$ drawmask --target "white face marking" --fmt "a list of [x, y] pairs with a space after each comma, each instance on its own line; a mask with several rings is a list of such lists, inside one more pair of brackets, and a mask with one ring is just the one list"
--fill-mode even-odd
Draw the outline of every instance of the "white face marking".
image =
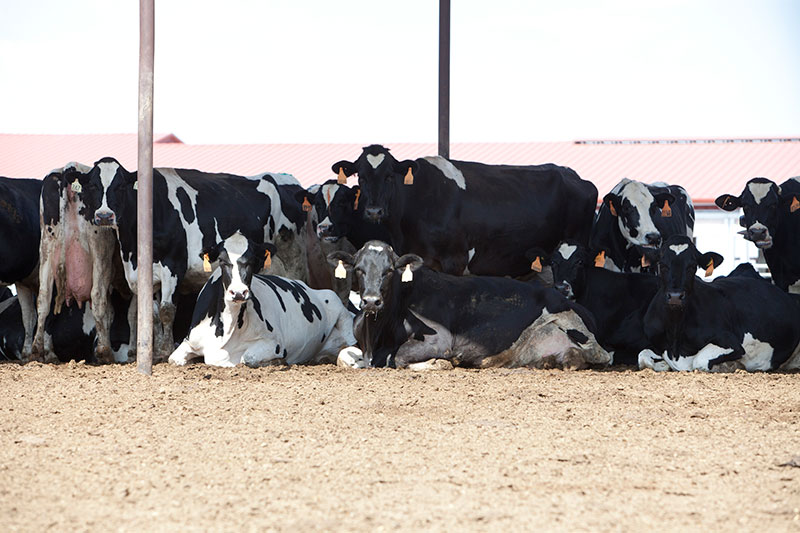
[[564, 243], [560, 245], [558, 251], [560, 255], [561, 255], [563, 259], [568, 260], [577, 249], [577, 245], [571, 245]]
[[463, 174], [449, 161], [439, 156], [426, 156], [424, 159], [439, 169], [443, 173], [445, 177], [455, 182], [457, 186], [463, 190], [466, 190], [466, 183]]
[[[233, 235], [224, 241], [224, 247], [228, 254], [229, 261], [232, 265], [231, 272], [231, 282], [227, 290], [241, 293], [248, 289], [242, 280], [239, 269], [238, 260], [247, 250], [248, 246], [248, 240], [240, 233], [238, 232]], [[229, 293], [226, 291], [226, 301], [229, 297]]]
[[376, 155], [371, 154], [367, 154], [366, 158], [369, 164], [375, 169], [382, 163], [386, 154], [380, 153]]
[[688, 249], [689, 245], [687, 244], [681, 244], [679, 245], [670, 245], [669, 247], [676, 255], [680, 255], [680, 254]]
[[381, 252], [384, 250], [384, 247], [375, 245], [369, 245], [368, 248], [369, 250]]
[[[650, 207], [655, 200], [645, 184], [637, 181], [627, 180], [620, 189], [619, 197], [623, 200], [627, 199], [630, 204], [636, 209], [639, 215], [638, 227], [634, 228], [626, 228], [623, 222], [623, 217], [618, 217], [619, 226], [623, 235], [628, 242], [635, 245], [649, 246], [650, 244], [646, 239], [646, 235], [650, 233], [659, 233], [650, 215]], [[630, 229], [637, 229], [637, 237], [632, 237]]]
[[748, 188], [753, 196], [756, 204], [760, 204], [769, 192], [772, 186], [772, 183], [749, 183]]
[[102, 201], [100, 208], [98, 208], [97, 212], [110, 212], [111, 210], [107, 203], [107, 192], [116, 174], [119, 164], [112, 162], [102, 162], [97, 166], [100, 170], [100, 177], [103, 189]]
[[327, 208], [329, 208], [332, 201], [338, 191], [340, 186], [337, 184], [329, 184], [327, 185], [323, 185], [322, 190], [323, 197]]

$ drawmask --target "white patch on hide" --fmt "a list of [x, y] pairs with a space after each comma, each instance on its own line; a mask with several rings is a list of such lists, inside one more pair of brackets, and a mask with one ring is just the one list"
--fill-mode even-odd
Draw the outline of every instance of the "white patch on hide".
[[561, 255], [563, 259], [568, 260], [577, 249], [577, 245], [570, 245], [562, 242], [558, 250], [559, 254]]
[[747, 186], [754, 198], [756, 204], [760, 204], [762, 200], [766, 197], [772, 187], [772, 183], [758, 183], [750, 182]]
[[384, 153], [380, 153], [375, 155], [371, 154], [366, 154], [366, 158], [368, 162], [372, 167], [373, 169], [377, 169], [380, 164], [384, 161], [385, 155]]
[[677, 245], [670, 245], [669, 248], [671, 250], [677, 255], [679, 255], [683, 252], [687, 250], [689, 246], [688, 244], [681, 244]]
[[742, 343], [745, 353], [741, 359], [747, 371], [764, 371], [771, 370], [771, 361], [774, 353], [774, 349], [769, 343], [758, 340], [748, 331], [743, 337]]
[[463, 190], [466, 190], [466, 184], [465, 179], [461, 171], [457, 168], [448, 160], [439, 156], [428, 156], [423, 158], [442, 172], [445, 178], [449, 179], [455, 182], [457, 186]]

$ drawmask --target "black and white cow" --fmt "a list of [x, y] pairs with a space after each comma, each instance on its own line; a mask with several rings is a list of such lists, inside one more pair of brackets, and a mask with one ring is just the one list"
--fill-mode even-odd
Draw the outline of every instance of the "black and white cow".
[[[238, 232], [223, 241], [204, 250], [211, 262], [215, 262], [219, 265], [201, 291], [194, 312], [191, 329], [187, 337], [169, 357], [169, 363], [182, 365], [197, 357], [202, 357], [207, 365], [232, 366], [243, 363], [249, 366], [261, 366], [278, 362], [290, 364], [310, 363], [335, 360], [341, 351], [356, 344], [353, 334], [353, 317], [331, 290], [312, 290], [302, 282], [275, 276], [264, 276], [256, 274], [275, 248], [272, 244], [255, 244]], [[356, 354], [360, 353], [357, 349], [349, 348]]]
[[42, 184], [41, 180], [0, 177], [0, 263], [0, 288], [15, 284], [24, 319], [25, 335], [24, 343], [26, 352], [30, 351], [36, 322], [35, 299], [38, 287], [39, 235], [39, 200]]
[[[203, 263], [201, 251], [238, 231], [255, 241], [273, 241], [282, 228], [297, 231], [296, 223], [285, 219], [280, 206], [280, 191], [276, 189], [276, 175], [264, 174], [250, 178], [225, 174], [214, 174], [185, 169], [161, 168], [153, 171], [153, 272], [154, 294], [161, 294], [156, 301], [159, 317], [155, 345], [158, 355], [170, 354], [174, 348], [172, 324], [174, 319], [176, 291], [192, 292], [200, 289], [210, 276]], [[137, 267], [136, 234], [137, 172], [127, 172], [114, 158], [102, 158], [91, 170], [83, 193], [88, 207], [85, 216], [97, 226], [115, 228], [119, 240], [121, 257], [127, 281], [136, 298]], [[135, 324], [136, 304], [129, 313], [129, 324]]]
[[594, 223], [588, 248], [594, 253], [604, 252], [605, 256], [604, 268], [615, 271], [636, 272], [643, 268], [641, 255], [635, 253], [634, 247], [644, 247], [657, 248], [663, 240], [673, 235], [683, 235], [692, 237], [695, 217], [693, 205], [688, 193], [680, 186], [661, 183], [646, 184], [625, 178], [619, 183], [605, 196]]
[[337, 266], [354, 272], [361, 290], [362, 313], [356, 317], [355, 334], [363, 351], [365, 365], [407, 367], [440, 359], [459, 365], [472, 367], [515, 366], [561, 366], [582, 368], [590, 364], [607, 364], [610, 360], [609, 354], [599, 346], [581, 317], [589, 315], [553, 289], [538, 284], [497, 277], [453, 276], [425, 268], [420, 257], [410, 253], [399, 258], [388, 244], [370, 240], [354, 257], [340, 251], [330, 255], [329, 260]]
[[45, 322], [51, 314], [60, 314], [65, 303], [68, 307], [73, 301], [81, 309], [86, 302], [90, 302], [92, 322], [97, 338], [95, 359], [99, 362], [126, 361], [115, 354], [111, 345], [110, 330], [115, 310], [108, 304], [115, 273], [121, 273], [116, 251], [116, 236], [111, 229], [94, 226], [88, 218], [83, 193], [90, 167], [77, 163], [69, 163], [62, 168], [51, 171], [43, 180], [40, 202], [40, 216], [41, 238], [39, 248], [39, 292], [37, 300], [37, 326], [30, 357], [35, 360], [56, 360], [51, 329], [45, 327]]
[[706, 269], [707, 274], [722, 262], [722, 257], [714, 252], [700, 253], [688, 236], [672, 236], [661, 245], [658, 263], [659, 289], [649, 306], [643, 322], [650, 346], [639, 355], [639, 366], [661, 370], [694, 370], [709, 371], [738, 365], [750, 371], [800, 367], [800, 304], [790, 295], [766, 281], [748, 276], [718, 278], [709, 283], [696, 278], [697, 268]]
[[595, 258], [583, 244], [573, 241], [563, 241], [550, 256], [549, 261], [552, 268], [554, 287], [569, 299], [573, 299], [591, 312], [596, 323], [596, 336], [599, 343], [612, 355], [614, 364], [637, 365], [639, 353], [650, 345], [644, 331], [644, 316], [653, 297], [658, 289], [658, 280], [652, 275], [636, 273], [619, 273], [595, 266]]
[[741, 233], [763, 251], [764, 256], [775, 284], [782, 289], [794, 293], [800, 293], [800, 178], [791, 178], [779, 186], [766, 178], [760, 177], [749, 180], [739, 197], [728, 194], [722, 195], [715, 200], [716, 205], [725, 211], [733, 211], [741, 207], [743, 211], [740, 221], [741, 226], [745, 228]]
[[384, 146], [370, 145], [354, 162], [340, 161], [332, 166], [333, 171], [348, 176], [357, 173], [366, 218], [375, 222], [385, 222], [390, 231], [392, 243], [399, 252], [418, 254], [428, 266], [446, 273], [458, 275], [469, 273], [480, 275], [522, 276], [530, 273], [530, 264], [525, 257], [525, 250], [535, 246], [551, 250], [561, 239], [572, 238], [584, 243], [588, 241], [596, 204], [597, 190], [593, 184], [580, 178], [572, 169], [551, 164], [535, 166], [506, 166], [448, 160], [438, 156], [398, 162]]

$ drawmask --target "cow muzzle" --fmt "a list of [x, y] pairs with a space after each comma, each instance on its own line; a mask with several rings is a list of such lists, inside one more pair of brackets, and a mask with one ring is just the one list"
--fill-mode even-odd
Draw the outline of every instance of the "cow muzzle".
[[94, 224], [98, 226], [116, 226], [115, 214], [110, 211], [96, 211], [94, 219]]
[[366, 295], [361, 297], [361, 308], [364, 313], [368, 315], [374, 315], [379, 312], [383, 305], [382, 299], [378, 296]]
[[228, 299], [232, 302], [241, 303], [246, 301], [249, 297], [249, 289], [243, 289], [242, 291], [228, 290]]
[[557, 290], [568, 299], [573, 300], [574, 298], [574, 292], [570, 283], [566, 281], [562, 281], [555, 284], [554, 287]]
[[758, 248], [767, 249], [771, 247], [773, 243], [773, 240], [767, 227], [759, 223], [751, 226], [746, 230], [738, 232], [744, 235], [745, 239], [754, 243]]
[[332, 234], [332, 224], [326, 223], [319, 223], [317, 226], [317, 237], [327, 242], [337, 242], [339, 239], [339, 237]]
[[667, 305], [674, 308], [678, 308], [683, 307], [685, 300], [686, 295], [685, 291], [667, 291], [666, 294], [666, 301]]
[[366, 219], [374, 223], [379, 222], [383, 220], [385, 216], [385, 212], [383, 208], [379, 207], [366, 207], [364, 213]]

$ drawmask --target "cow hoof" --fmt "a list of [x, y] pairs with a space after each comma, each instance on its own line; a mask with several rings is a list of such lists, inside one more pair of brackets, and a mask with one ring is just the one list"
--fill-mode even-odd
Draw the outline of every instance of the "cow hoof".
[[339, 352], [336, 363], [338, 367], [351, 368], [364, 368], [369, 367], [362, 351], [358, 348], [354, 346], [350, 346], [343, 349]]
[[98, 347], [95, 351], [95, 359], [98, 364], [110, 364], [115, 362], [114, 358], [113, 353], [110, 348], [106, 347]]
[[44, 356], [43, 361], [46, 363], [52, 364], [59, 363], [60, 361], [56, 355], [52, 352], [46, 352]]
[[413, 363], [407, 366], [407, 369], [413, 371], [434, 371], [451, 370], [454, 368], [452, 363], [448, 360], [444, 359], [433, 359], [426, 361], [417, 363]]

